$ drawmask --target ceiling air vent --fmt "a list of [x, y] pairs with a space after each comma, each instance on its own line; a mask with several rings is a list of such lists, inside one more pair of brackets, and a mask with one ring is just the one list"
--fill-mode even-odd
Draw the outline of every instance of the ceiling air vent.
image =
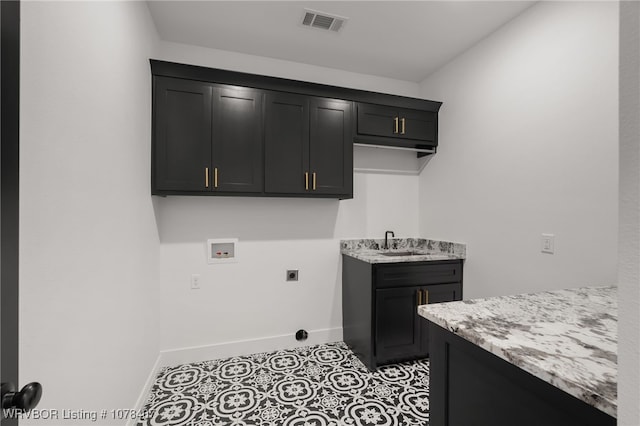
[[307, 9], [305, 9], [302, 21], [302, 25], [304, 26], [337, 32], [343, 27], [345, 22], [348, 18]]

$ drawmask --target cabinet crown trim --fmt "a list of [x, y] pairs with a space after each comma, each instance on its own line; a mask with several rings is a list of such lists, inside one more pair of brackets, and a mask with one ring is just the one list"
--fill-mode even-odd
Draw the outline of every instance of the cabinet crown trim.
[[402, 108], [408, 108], [425, 111], [438, 112], [443, 102], [361, 90], [281, 78], [226, 70], [150, 59], [151, 70], [153, 75], [201, 81], [211, 83], [235, 85], [259, 89], [293, 93], [326, 98], [333, 98], [365, 103], [378, 104]]

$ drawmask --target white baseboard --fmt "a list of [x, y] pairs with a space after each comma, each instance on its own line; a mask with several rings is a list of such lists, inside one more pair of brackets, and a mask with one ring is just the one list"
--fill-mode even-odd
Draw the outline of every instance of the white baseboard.
[[[160, 362], [161, 358], [160, 353], [156, 358], [154, 365], [153, 365], [145, 383], [137, 400], [135, 404], [134, 408], [139, 414], [143, 409], [146, 401], [161, 366]], [[135, 426], [137, 421], [138, 420], [134, 418], [132, 418], [127, 421], [127, 426]]]
[[343, 337], [342, 328], [336, 328], [312, 330], [308, 332], [308, 338], [301, 342], [296, 341], [293, 334], [273, 336], [263, 338], [234, 341], [207, 345], [164, 350], [160, 351], [158, 367], [173, 366], [187, 363], [200, 362], [209, 360], [278, 350], [341, 341]]

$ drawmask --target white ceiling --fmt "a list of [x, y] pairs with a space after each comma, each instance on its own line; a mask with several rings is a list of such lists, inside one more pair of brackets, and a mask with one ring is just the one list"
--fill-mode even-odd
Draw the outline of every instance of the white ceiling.
[[[535, 1], [147, 1], [159, 35], [163, 40], [268, 57], [415, 82], [420, 82], [428, 75], [531, 6]], [[339, 33], [303, 27], [300, 23], [305, 8], [347, 17], [348, 21]]]

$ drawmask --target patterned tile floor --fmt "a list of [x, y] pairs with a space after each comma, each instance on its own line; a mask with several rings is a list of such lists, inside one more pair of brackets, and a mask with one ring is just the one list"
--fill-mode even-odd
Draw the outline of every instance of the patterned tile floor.
[[369, 372], [343, 342], [334, 343], [183, 365], [163, 369], [158, 375], [145, 407], [152, 414], [150, 418], [138, 422], [139, 426], [168, 426], [172, 425], [205, 426], [394, 426], [429, 425], [429, 367], [428, 360], [386, 366], [373, 373]]

